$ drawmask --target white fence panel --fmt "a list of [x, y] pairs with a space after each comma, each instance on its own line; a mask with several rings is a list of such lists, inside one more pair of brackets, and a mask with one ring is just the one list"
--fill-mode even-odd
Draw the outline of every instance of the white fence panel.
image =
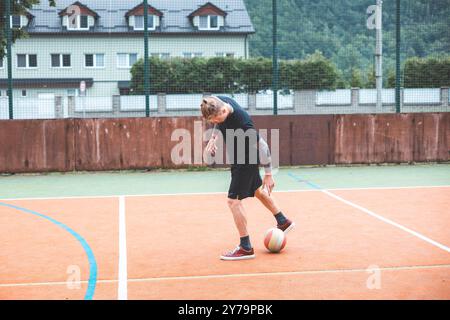
[[440, 88], [430, 88], [428, 89], [404, 89], [404, 104], [441, 104], [440, 97]]
[[38, 119], [53, 119], [56, 117], [55, 110], [55, 95], [53, 94], [39, 94], [38, 99]]
[[349, 89], [337, 89], [339, 90], [331, 91], [318, 91], [316, 94], [316, 105], [351, 105], [351, 90]]
[[110, 112], [113, 110], [112, 101], [112, 96], [102, 97], [93, 97], [87, 96], [85, 97], [75, 97], [75, 112]]
[[[377, 100], [377, 90], [375, 89], [360, 89], [359, 92], [359, 104], [376, 104]], [[383, 89], [382, 92], [382, 103], [385, 104], [395, 104], [395, 89]]]
[[[56, 117], [55, 112], [55, 102], [54, 95], [43, 95], [39, 98], [35, 98], [19, 97], [13, 99], [13, 119], [53, 119]], [[7, 98], [0, 98], [0, 119], [9, 119], [9, 104]]]
[[[120, 107], [121, 111], [145, 111], [146, 107], [146, 105], [145, 96], [140, 96], [142, 95], [136, 96], [131, 95], [129, 96], [120, 96]], [[157, 110], [157, 97], [156, 95], [152, 95], [148, 98], [150, 98], [150, 110]]]
[[8, 99], [6, 98], [1, 97], [0, 100], [0, 119], [4, 120], [9, 119], [9, 108]]
[[203, 95], [201, 94], [175, 94], [171, 95], [166, 95], [166, 110], [199, 110], [200, 113], [200, 106], [202, 101]]
[[[274, 103], [273, 92], [269, 91], [265, 93], [260, 93], [256, 94], [256, 109], [273, 109], [273, 101]], [[287, 95], [279, 93], [277, 96], [278, 108], [279, 109], [289, 109], [293, 108], [294, 104], [294, 95], [292, 94], [287, 94]]]

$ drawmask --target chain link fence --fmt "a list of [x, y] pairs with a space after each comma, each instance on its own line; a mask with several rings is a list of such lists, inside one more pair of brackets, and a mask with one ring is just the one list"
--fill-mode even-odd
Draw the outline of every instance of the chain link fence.
[[224, 95], [232, 97], [251, 114], [328, 114], [416, 112], [449, 112], [450, 60], [450, 0], [431, 1], [413, 0], [382, 1], [378, 0], [327, 0], [316, 2], [293, 0], [179, 0], [175, 1], [159, 0], [146, 1], [136, 0], [40, 0], [2, 0], [1, 7], [0, 93], [0, 119], [31, 119], [172, 116], [201, 115], [198, 108], [204, 95]]

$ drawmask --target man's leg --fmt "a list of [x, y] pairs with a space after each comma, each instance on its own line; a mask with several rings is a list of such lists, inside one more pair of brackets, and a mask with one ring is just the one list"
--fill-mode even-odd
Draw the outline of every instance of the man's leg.
[[259, 187], [255, 192], [255, 197], [273, 214], [277, 221], [277, 227], [286, 233], [288, 233], [295, 225], [295, 223], [285, 217], [276, 203], [273, 198], [269, 196], [266, 192], [263, 192]]
[[221, 256], [221, 259], [226, 260], [235, 260], [250, 259], [255, 257], [253, 249], [251, 245], [247, 229], [247, 220], [245, 216], [245, 211], [243, 206], [241, 200], [233, 199], [228, 198], [228, 205], [233, 215], [234, 221], [240, 236], [240, 245], [235, 249]]
[[228, 198], [228, 205], [233, 215], [234, 221], [239, 233], [240, 237], [244, 237], [248, 236], [247, 225], [247, 220], [245, 216], [245, 211], [242, 205], [241, 200]]
[[259, 200], [260, 200], [263, 205], [274, 215], [275, 215], [281, 211], [279, 207], [276, 203], [273, 198], [272, 198], [265, 192], [263, 192], [259, 187], [255, 192], [255, 197]]

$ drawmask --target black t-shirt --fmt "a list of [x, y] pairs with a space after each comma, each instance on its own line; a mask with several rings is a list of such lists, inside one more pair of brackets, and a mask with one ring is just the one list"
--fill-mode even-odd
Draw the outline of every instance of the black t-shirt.
[[[229, 156], [229, 160], [233, 159], [231, 163], [231, 167], [236, 167], [252, 165], [259, 165], [258, 142], [259, 136], [250, 115], [233, 99], [225, 96], [216, 96], [222, 101], [232, 106], [233, 112], [227, 117], [225, 121], [217, 126], [220, 131], [227, 146], [227, 151]], [[227, 138], [233, 138], [234, 143], [229, 141], [227, 142]], [[231, 157], [231, 152], [233, 151], [234, 157]]]

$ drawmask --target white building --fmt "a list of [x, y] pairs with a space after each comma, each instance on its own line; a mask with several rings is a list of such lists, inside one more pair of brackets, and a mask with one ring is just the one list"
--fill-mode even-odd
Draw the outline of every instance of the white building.
[[[19, 40], [13, 45], [12, 54], [14, 97], [19, 99], [23, 97], [33, 98], [44, 97], [48, 99], [55, 95], [65, 97], [78, 95], [81, 81], [86, 82], [86, 96], [100, 96], [107, 97], [128, 93], [131, 77], [130, 70], [134, 62], [144, 57], [144, 15], [143, 2], [139, 0], [84, 0], [80, 2], [71, 0], [58, 0], [55, 7], [50, 7], [47, 0], [33, 7], [26, 16], [12, 16], [12, 24], [14, 28], [25, 28], [29, 34], [29, 38]], [[254, 30], [243, 0], [217, 0], [210, 2], [203, 0], [150, 0], [148, 21], [149, 31], [149, 54], [163, 58], [200, 56], [205, 57], [221, 56], [248, 57], [248, 37]], [[7, 65], [5, 57], [0, 63], [0, 98], [6, 96], [7, 82]]]

